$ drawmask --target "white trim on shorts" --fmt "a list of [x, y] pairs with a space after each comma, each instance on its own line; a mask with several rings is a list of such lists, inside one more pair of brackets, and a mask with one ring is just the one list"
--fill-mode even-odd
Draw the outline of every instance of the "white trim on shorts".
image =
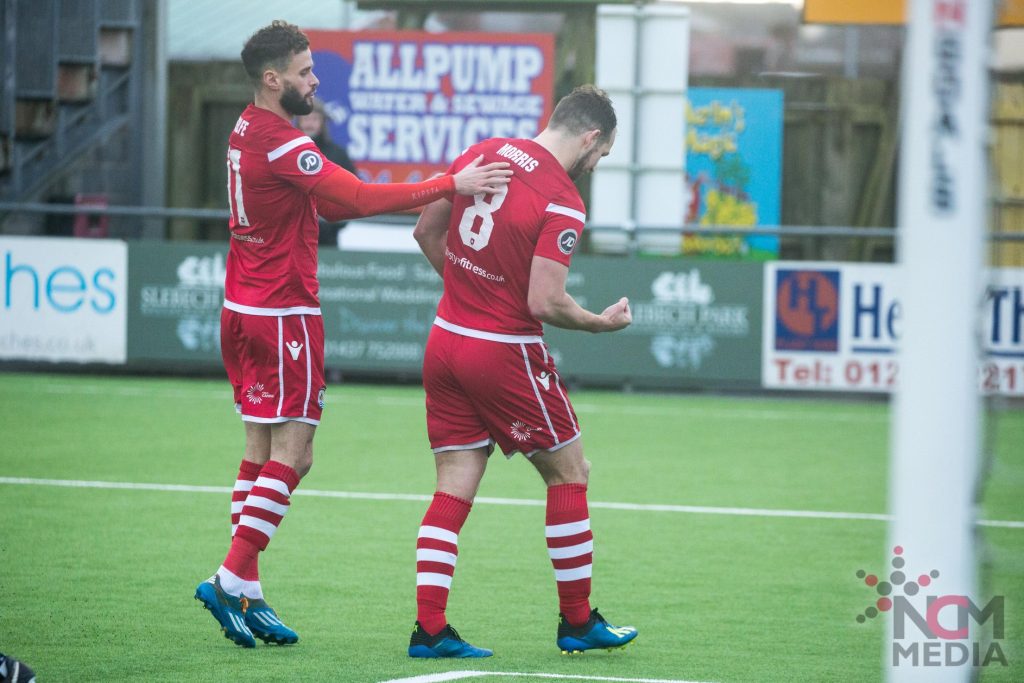
[[279, 308], [267, 308], [251, 306], [236, 303], [226, 299], [224, 301], [224, 308], [240, 313], [249, 315], [266, 316], [314, 315], [321, 316], [321, 311], [320, 307], [298, 306]]
[[305, 343], [306, 367], [307, 376], [306, 381], [306, 390], [305, 399], [303, 407], [303, 417], [307, 417], [308, 410], [310, 403], [312, 383], [311, 368], [312, 357], [309, 346], [309, 335], [305, 319], [305, 315], [300, 317], [304, 336]]
[[521, 451], [514, 451], [506, 456], [510, 458], [517, 452], [522, 452], [527, 459], [532, 458], [535, 454], [543, 451], [550, 452], [554, 452], [559, 450], [581, 438], [581, 432], [577, 432], [575, 435], [567, 440], [563, 441], [549, 449], [538, 449], [531, 451], [528, 453]]
[[311, 418], [303, 417], [284, 417], [264, 418], [242, 414], [241, 417], [243, 421], [267, 424], [274, 424], [292, 421], [301, 422], [315, 426], [319, 425], [320, 421]]
[[283, 317], [277, 316], [278, 340], [278, 377], [279, 383], [278, 387], [279, 399], [277, 410], [277, 417], [281, 417], [283, 404], [285, 393], [284, 370], [283, 327]]
[[432, 449], [433, 454], [438, 454], [444, 452], [459, 450], [470, 450], [483, 447], [487, 447], [487, 454], [489, 455], [493, 452], [496, 441], [492, 438], [488, 438], [468, 444], [444, 446]]
[[533, 374], [527, 348], [525, 344], [520, 344], [521, 350], [526, 372], [535, 397], [543, 415], [549, 432], [554, 440], [554, 446], [558, 446], [561, 442], [551, 420], [545, 403], [539, 389], [537, 381]]
[[438, 316], [434, 321], [434, 325], [453, 333], [469, 337], [485, 340], [503, 343], [543, 343], [543, 336], [533, 335], [511, 335], [478, 330], [461, 326], [447, 321]]
[[[581, 432], [578, 423], [573, 414], [569, 401], [562, 388], [559, 375], [554, 373], [555, 386], [563, 401], [568, 416], [577, 435]], [[544, 360], [545, 364], [548, 359], [547, 349], [544, 345], [542, 348]]]

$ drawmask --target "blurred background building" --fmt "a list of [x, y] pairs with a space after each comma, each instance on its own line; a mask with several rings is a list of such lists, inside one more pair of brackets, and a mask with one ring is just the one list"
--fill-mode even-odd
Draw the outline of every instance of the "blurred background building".
[[[172, 207], [208, 210], [210, 219], [30, 213], [0, 210], [0, 231], [7, 234], [94, 235], [163, 239], [223, 240], [223, 145], [231, 126], [252, 95], [237, 56], [250, 33], [277, 17], [310, 29], [424, 29], [428, 31], [540, 32], [556, 34], [554, 98], [594, 78], [594, 1], [479, 2], [402, 0], [269, 0], [256, 4], [240, 0], [3, 0], [0, 5], [4, 42], [0, 103], [0, 202]], [[680, 2], [690, 8], [689, 85], [781, 89], [785, 100], [780, 224], [791, 226], [894, 226], [899, 78], [904, 32], [902, 25], [809, 23], [801, 0], [773, 2]], [[993, 145], [993, 227], [1002, 230], [1024, 230], [1024, 29], [1002, 27], [994, 33]], [[889, 239], [833, 240], [819, 237], [783, 238], [781, 257], [892, 260], [892, 244]], [[1023, 263], [1018, 247], [1006, 247], [1008, 262]]]

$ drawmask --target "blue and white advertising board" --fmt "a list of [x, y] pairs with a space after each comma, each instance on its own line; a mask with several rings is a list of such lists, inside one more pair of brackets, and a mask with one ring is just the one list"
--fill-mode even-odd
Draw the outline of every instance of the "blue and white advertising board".
[[[898, 386], [900, 369], [897, 351], [902, 329], [901, 272], [897, 266], [884, 264], [847, 264], [816, 262], [777, 262], [764, 265], [764, 306], [762, 383], [765, 388], [846, 391], [891, 392]], [[985, 276], [987, 287], [978, 297], [980, 354], [979, 389], [986, 394], [1024, 396], [1024, 269], [987, 269]]]
[[20, 237], [0, 237], [0, 360], [14, 360], [122, 364], [126, 361], [127, 247], [122, 241]]

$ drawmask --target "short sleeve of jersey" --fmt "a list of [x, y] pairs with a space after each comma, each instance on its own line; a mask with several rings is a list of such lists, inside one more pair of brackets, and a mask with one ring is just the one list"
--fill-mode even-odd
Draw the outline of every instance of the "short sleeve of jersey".
[[454, 160], [448, 168], [445, 174], [453, 175], [469, 164], [472, 159], [479, 155], [475, 145], [468, 148]]
[[541, 256], [555, 261], [568, 267], [583, 231], [585, 219], [585, 214], [577, 209], [549, 202], [545, 211], [545, 217], [534, 252], [534, 256]]
[[308, 193], [325, 178], [335, 172], [341, 167], [328, 159], [324, 155], [308, 137], [302, 136], [268, 153], [268, 161], [272, 174], [302, 189]]

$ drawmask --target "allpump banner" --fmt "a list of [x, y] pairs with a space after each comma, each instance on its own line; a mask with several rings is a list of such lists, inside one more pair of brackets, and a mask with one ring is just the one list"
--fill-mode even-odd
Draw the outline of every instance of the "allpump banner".
[[127, 289], [126, 244], [120, 241], [22, 237], [0, 237], [0, 286], [0, 359], [11, 360], [122, 364], [126, 358], [126, 295]]
[[418, 31], [331, 31], [309, 30], [308, 34], [320, 84], [317, 95], [324, 101], [330, 135], [335, 142], [346, 147], [364, 180], [375, 182], [416, 182], [442, 171], [467, 147], [488, 137], [533, 137], [544, 127], [552, 109], [554, 62], [554, 38], [552, 34], [509, 34], [452, 32], [440, 34]]

